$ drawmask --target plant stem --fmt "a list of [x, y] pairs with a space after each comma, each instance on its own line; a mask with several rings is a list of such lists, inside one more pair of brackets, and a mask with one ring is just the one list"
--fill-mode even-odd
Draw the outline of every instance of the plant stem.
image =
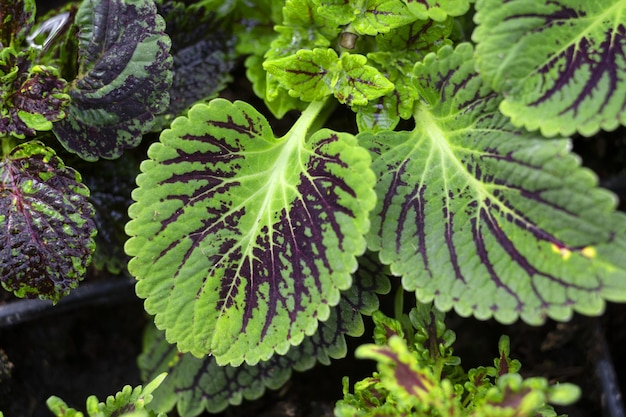
[[16, 145], [16, 142], [14, 138], [10, 136], [5, 136], [1, 138], [2, 144], [2, 155], [3, 157], [9, 154], [13, 149]]
[[334, 104], [337, 102], [326, 99], [311, 102], [302, 113], [291, 129], [287, 133], [284, 138], [289, 137], [293, 135], [305, 138], [305, 140], [309, 138], [311, 134], [322, 128], [328, 117], [332, 112], [336, 106], [329, 104]]

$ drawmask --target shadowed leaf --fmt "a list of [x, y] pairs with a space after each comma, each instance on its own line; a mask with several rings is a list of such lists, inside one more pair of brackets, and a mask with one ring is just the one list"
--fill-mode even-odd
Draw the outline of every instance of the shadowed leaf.
[[11, 46], [15, 46], [24, 38], [31, 28], [35, 19], [35, 0], [0, 0], [0, 49]]
[[143, 134], [151, 129], [156, 113], [166, 110], [169, 103], [169, 90], [172, 78], [171, 70], [172, 59], [169, 54], [170, 38], [164, 33], [165, 23], [157, 13], [153, 2], [140, 0], [84, 0], [76, 14], [76, 23], [79, 27], [79, 75], [68, 90], [72, 99], [67, 118], [54, 126], [53, 131], [64, 147], [84, 159], [92, 161], [102, 158], [111, 159], [119, 157], [125, 149], [137, 146]]

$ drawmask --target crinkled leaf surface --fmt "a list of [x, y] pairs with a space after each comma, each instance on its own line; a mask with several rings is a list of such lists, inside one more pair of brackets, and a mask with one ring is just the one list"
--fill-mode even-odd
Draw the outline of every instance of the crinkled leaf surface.
[[347, 352], [344, 335], [361, 336], [364, 330], [361, 314], [369, 315], [378, 308], [377, 293], [386, 293], [389, 289], [389, 282], [379, 263], [369, 259], [374, 256], [370, 255], [360, 259], [353, 287], [342, 292], [340, 304], [332, 309], [329, 320], [320, 324], [319, 330], [313, 336], [305, 338], [302, 344], [291, 347], [286, 355], [275, 355], [269, 360], [252, 366], [246, 364], [236, 367], [218, 365], [213, 357], [197, 358], [188, 353], [180, 355], [175, 346], [166, 342], [164, 334], [151, 326], [147, 329], [144, 341], [144, 351], [138, 360], [143, 380], [149, 380], [163, 371], [168, 373], [168, 378], [156, 392], [152, 407], [158, 412], [170, 412], [176, 404], [179, 415], [186, 417], [196, 416], [205, 410], [214, 413], [219, 412], [229, 405], [239, 405], [243, 398], [250, 400], [261, 396], [266, 388], [277, 389], [288, 380], [293, 369], [300, 371], [309, 370], [317, 361], [328, 365], [331, 359], [344, 358]]
[[93, 237], [96, 231], [92, 218], [95, 211], [88, 201], [89, 191], [80, 181], [80, 174], [65, 165], [51, 150], [38, 142], [28, 142], [16, 147], [0, 161], [0, 239], [3, 243], [0, 249], [0, 275], [3, 286], [20, 297], [33, 297], [38, 296], [56, 301], [78, 285], [84, 274], [94, 248]]
[[471, 0], [405, 0], [410, 11], [421, 20], [427, 20], [431, 19], [435, 21], [444, 21], [449, 16], [460, 16], [466, 13], [469, 9]]
[[119, 157], [124, 150], [138, 145], [144, 132], [150, 131], [156, 113], [166, 110], [169, 103], [168, 93], [172, 79], [172, 59], [169, 53], [170, 41], [164, 31], [166, 22], [156, 12], [156, 7], [152, 1], [136, 0], [84, 0], [76, 14], [76, 22], [79, 27], [79, 74], [70, 87], [71, 104], [66, 119], [55, 125], [53, 131], [66, 149], [77, 154], [83, 159], [92, 161], [100, 158], [113, 159]]
[[606, 300], [626, 300], [625, 216], [614, 211], [617, 199], [608, 191], [596, 188], [597, 178], [588, 170], [580, 167], [578, 158], [570, 153], [570, 140], [549, 140], [515, 128], [496, 110], [501, 99], [474, 71], [471, 45], [462, 43], [456, 50], [444, 46], [437, 55], [431, 53], [415, 70], [416, 85], [425, 101], [415, 109], [416, 129], [411, 131], [359, 135], [359, 141], [376, 155], [372, 167], [379, 177], [377, 191], [379, 198], [369, 237], [370, 250], [380, 250], [381, 261], [391, 264], [392, 273], [402, 277], [405, 289], [415, 290], [421, 301], [433, 300], [439, 309], [446, 311], [454, 307], [460, 314], [486, 318], [492, 316], [507, 324], [520, 317], [530, 323], [541, 323], [548, 317], [567, 320], [574, 310], [587, 314], [599, 314]]
[[179, 349], [200, 356], [211, 352], [219, 363], [238, 365], [244, 360], [251, 364], [268, 359], [274, 352], [283, 353], [316, 330], [318, 322], [328, 319], [331, 307], [339, 302], [339, 290], [349, 288], [357, 257], [366, 249], [363, 234], [369, 229], [369, 212], [374, 206], [374, 177], [369, 168], [370, 157], [352, 135], [322, 129], [307, 138], [307, 130], [322, 106], [319, 102], [312, 103], [287, 135], [281, 139], [275, 138], [265, 118], [247, 103], [215, 99], [209, 105], [199, 104], [191, 108], [188, 118], [178, 118], [150, 149], [132, 197], [138, 202], [131, 207], [127, 232], [131, 237], [125, 248], [133, 258], [128, 268], [138, 279], [136, 291], [145, 301], [145, 309], [154, 315], [157, 327], [166, 330], [167, 339], [178, 344]]
[[513, 123], [531, 130], [540, 129], [545, 136], [568, 135], [577, 132], [590, 137], [600, 129], [610, 130], [626, 122], [626, 83], [621, 76], [626, 70], [626, 2], [611, 0], [589, 1], [585, 2], [562, 0], [538, 3], [532, 0], [516, 0], [503, 3], [497, 0], [482, 0], [477, 2], [476, 29], [472, 38], [477, 42], [476, 61], [479, 71], [496, 91], [505, 93], [500, 110], [511, 118]]
[[34, 23], [36, 7], [35, 0], [0, 0], [0, 49], [14, 45], [26, 35]]

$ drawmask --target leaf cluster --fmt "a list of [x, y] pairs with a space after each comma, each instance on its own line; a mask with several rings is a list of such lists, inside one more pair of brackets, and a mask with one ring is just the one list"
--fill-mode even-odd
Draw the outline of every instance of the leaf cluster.
[[68, 406], [60, 397], [52, 396], [47, 400], [48, 409], [57, 417], [83, 417], [86, 415], [90, 417], [132, 417], [161, 417], [165, 414], [158, 414], [148, 410], [146, 406], [152, 401], [153, 397], [152, 392], [162, 383], [167, 374], [160, 374], [144, 386], [140, 385], [134, 388], [129, 385], [127, 385], [120, 391], [114, 395], [109, 395], [105, 402], [100, 402], [95, 395], [89, 396], [86, 401], [86, 414], [73, 408]]
[[354, 384], [354, 393], [350, 393], [348, 379], [344, 379], [344, 398], [336, 404], [335, 415], [339, 417], [358, 416], [402, 416], [409, 415], [432, 416], [557, 416], [554, 410], [548, 403], [566, 405], [576, 401], [580, 394], [578, 387], [565, 383], [550, 385], [546, 379], [541, 377], [523, 378], [519, 373], [521, 365], [518, 361], [509, 357], [509, 340], [507, 336], [501, 336], [498, 346], [498, 356], [494, 359], [493, 366], [482, 366], [465, 371], [460, 365], [460, 359], [453, 355], [454, 332], [446, 328], [443, 314], [430, 305], [420, 304], [409, 313], [411, 327], [407, 328], [398, 320], [389, 318], [380, 313], [374, 315], [375, 331], [375, 344], [361, 345], [356, 351], [356, 357], [375, 360], [378, 364], [378, 372]]

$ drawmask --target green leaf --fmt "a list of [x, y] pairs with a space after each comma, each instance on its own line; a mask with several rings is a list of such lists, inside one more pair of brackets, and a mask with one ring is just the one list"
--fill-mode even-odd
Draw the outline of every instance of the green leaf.
[[313, 50], [300, 50], [295, 54], [282, 58], [265, 61], [263, 65], [270, 75], [276, 76], [283, 88], [288, 89], [291, 96], [307, 101], [320, 100], [333, 93], [340, 102], [358, 106], [367, 104], [369, 100], [375, 99], [384, 95], [393, 90], [394, 85], [375, 68], [366, 64], [367, 58], [363, 55], [343, 53], [340, 59], [334, 50], [317, 48]]
[[139, 188], [134, 191], [127, 232], [131, 237], [125, 248], [133, 258], [128, 268], [138, 279], [136, 291], [145, 301], [145, 310], [155, 315], [156, 326], [165, 330], [168, 341], [177, 343], [179, 350], [201, 356], [211, 352], [220, 364], [255, 363], [269, 358], [274, 352], [283, 353], [317, 330], [317, 322], [328, 319], [330, 308], [339, 302], [339, 291], [348, 288], [357, 265], [356, 257], [365, 251], [364, 233], [369, 229], [368, 214], [374, 204], [374, 178], [369, 168], [370, 158], [352, 135], [320, 129], [308, 138], [308, 130], [323, 105], [319, 102], [313, 102], [283, 139], [275, 138], [265, 118], [247, 103], [214, 99], [209, 105], [199, 104], [192, 107], [187, 118], [178, 118], [150, 149], [137, 181]]
[[21, 297], [39, 297], [57, 301], [78, 285], [84, 274], [94, 248], [95, 227], [92, 219], [94, 211], [88, 201], [89, 191], [81, 182], [80, 174], [64, 165], [51, 149], [38, 142], [28, 142], [16, 147], [0, 161], [0, 241], [5, 242], [0, 248], [0, 275], [3, 287]]
[[444, 21], [449, 16], [461, 16], [468, 12], [471, 0], [405, 0], [410, 11], [420, 20], [427, 20], [431, 19], [438, 22]]
[[52, 123], [63, 119], [66, 115], [65, 110], [69, 103], [69, 97], [66, 93], [67, 88], [65, 80], [59, 77], [58, 71], [54, 68], [37, 65], [31, 66], [36, 50], [30, 49], [17, 53], [11, 48], [0, 50], [0, 136], [12, 136], [18, 138], [35, 135], [37, 130], [43, 131], [52, 129]]
[[36, 5], [34, 0], [0, 0], [0, 49], [18, 45], [22, 41], [30, 30], [35, 20]]
[[539, 129], [544, 136], [570, 135], [576, 132], [590, 137], [601, 129], [612, 130], [626, 123], [626, 83], [620, 76], [626, 69], [626, 2], [610, 0], [588, 2], [576, 2], [561, 0], [538, 3], [532, 0], [516, 0], [503, 3], [497, 0], [481, 0], [476, 3], [478, 25], [472, 38], [477, 43], [476, 62], [479, 71], [494, 89], [505, 94], [500, 110], [511, 118], [513, 124], [532, 130]]
[[172, 59], [169, 53], [171, 39], [164, 33], [165, 22], [156, 12], [156, 7], [152, 1], [138, 0], [84, 0], [76, 14], [76, 22], [80, 28], [79, 35], [79, 74], [70, 87], [71, 104], [68, 117], [55, 125], [53, 131], [65, 148], [86, 160], [93, 161], [100, 158], [111, 159], [119, 157], [125, 149], [137, 146], [143, 134], [150, 130], [154, 122], [155, 114], [167, 109], [169, 98], [168, 92], [172, 81]]
[[566, 321], [574, 311], [594, 315], [602, 312], [605, 300], [626, 300], [626, 259], [621, 255], [626, 248], [626, 216], [615, 212], [616, 196], [597, 187], [597, 179], [591, 171], [580, 167], [579, 159], [570, 153], [570, 140], [549, 140], [515, 128], [497, 110], [500, 99], [475, 72], [471, 45], [463, 44], [454, 49], [445, 47], [416, 65], [415, 80], [424, 102], [416, 107], [414, 131], [359, 134], [359, 142], [374, 154], [373, 168], [379, 179], [376, 189], [379, 197], [368, 240], [369, 249], [380, 252], [382, 263], [390, 264], [392, 273], [403, 278], [404, 289], [415, 290], [421, 302], [433, 300], [438, 309], [445, 311], [453, 308], [463, 316], [472, 314], [483, 320], [492, 316], [501, 322], [509, 323], [520, 317], [528, 323], [540, 324], [548, 317]]
[[364, 330], [361, 314], [371, 314], [378, 306], [377, 294], [389, 291], [389, 279], [382, 274], [381, 265], [370, 260], [369, 255], [360, 259], [359, 266], [353, 286], [342, 293], [339, 305], [332, 309], [329, 320], [321, 323], [318, 331], [313, 336], [305, 338], [302, 344], [290, 348], [286, 355], [274, 355], [269, 361], [260, 362], [253, 366], [245, 364], [235, 367], [217, 365], [214, 357], [197, 358], [188, 353], [180, 355], [175, 346], [167, 343], [164, 334], [149, 325], [144, 338], [144, 351], [138, 360], [143, 380], [149, 380], [161, 372], [168, 372], [168, 378], [157, 390], [151, 407], [160, 412], [170, 412], [175, 406], [180, 415], [186, 417], [198, 415], [205, 409], [213, 413], [220, 412], [229, 405], [239, 405], [244, 398], [250, 400], [260, 397], [266, 389], [278, 389], [291, 377], [292, 370], [305, 371], [318, 363], [329, 364], [331, 358], [336, 359], [345, 357], [347, 353], [345, 335], [360, 336]]
[[417, 19], [409, 10], [402, 0], [364, 0], [347, 2], [340, 0], [332, 1], [324, 0], [319, 2], [318, 12], [322, 15], [329, 21], [333, 22], [339, 27], [350, 23], [353, 30], [362, 35], [375, 35], [388, 32], [392, 29], [398, 27], [405, 25]]

